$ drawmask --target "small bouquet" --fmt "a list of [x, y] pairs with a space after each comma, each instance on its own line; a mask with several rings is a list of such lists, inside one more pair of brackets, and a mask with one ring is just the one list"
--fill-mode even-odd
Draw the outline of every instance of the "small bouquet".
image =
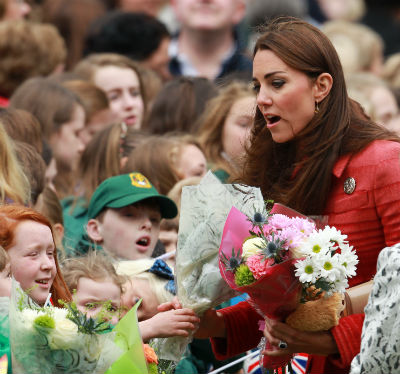
[[[248, 186], [223, 184], [209, 171], [203, 178], [199, 185], [184, 187], [182, 191], [178, 239], [175, 270], [177, 290], [177, 295], [183, 307], [193, 309], [199, 316], [208, 309], [215, 307], [238, 294], [228, 286], [221, 276], [219, 268], [219, 258], [218, 251], [221, 241], [223, 228], [231, 207], [234, 206], [250, 215], [254, 208], [265, 206], [260, 189]], [[182, 337], [174, 337], [156, 340], [155, 345], [159, 358], [166, 360], [179, 361], [191, 339]]]
[[[128, 348], [118, 343], [121, 338], [117, 331], [118, 323], [115, 328], [110, 323], [92, 318], [76, 309], [75, 303], [65, 304], [65, 308], [60, 308], [49, 306], [40, 307], [22, 291], [17, 282], [13, 281], [12, 294], [10, 305], [10, 326], [11, 348], [13, 360], [13, 373], [47, 374], [56, 373], [117, 373], [113, 369], [113, 364], [118, 363]], [[138, 369], [135, 373], [147, 373], [143, 350], [142, 355], [144, 367], [144, 371]], [[140, 335], [127, 337], [131, 340], [137, 340], [141, 343]], [[134, 320], [137, 326], [136, 314]], [[131, 323], [132, 317], [128, 317]]]
[[[219, 252], [221, 274], [231, 288], [249, 294], [249, 301], [263, 317], [285, 321], [293, 327], [303, 330], [314, 331], [326, 330], [338, 324], [342, 308], [342, 295], [348, 286], [347, 279], [355, 274], [358, 259], [353, 249], [346, 240], [347, 236], [334, 228], [327, 226], [323, 229], [317, 229], [315, 223], [306, 217], [300, 215], [291, 217], [281, 214], [272, 214], [266, 211], [257, 212], [250, 217], [233, 207], [230, 212], [225, 224]], [[285, 365], [292, 356], [287, 357], [264, 357], [263, 362], [264, 367], [276, 369]], [[322, 304], [322, 314], [313, 312], [316, 303]]]

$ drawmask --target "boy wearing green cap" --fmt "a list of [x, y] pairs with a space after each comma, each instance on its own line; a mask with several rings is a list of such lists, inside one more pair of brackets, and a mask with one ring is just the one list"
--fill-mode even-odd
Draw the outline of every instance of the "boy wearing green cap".
[[87, 235], [91, 241], [100, 246], [107, 252], [118, 259], [134, 260], [149, 257], [153, 252], [159, 236], [161, 218], [174, 218], [177, 214], [177, 208], [174, 202], [165, 196], [159, 194], [146, 177], [139, 173], [134, 172], [116, 176], [107, 179], [98, 186], [91, 199], [88, 210]]

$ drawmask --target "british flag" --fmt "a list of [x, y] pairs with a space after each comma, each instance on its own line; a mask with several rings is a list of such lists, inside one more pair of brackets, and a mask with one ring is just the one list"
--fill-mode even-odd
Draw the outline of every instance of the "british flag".
[[[307, 362], [308, 358], [308, 354], [303, 353], [295, 354], [291, 362], [292, 372], [296, 374], [305, 374], [306, 370]], [[259, 361], [259, 355], [245, 360], [243, 367], [245, 374], [262, 374], [263, 372], [260, 366]], [[289, 369], [287, 366], [286, 368], [277, 370], [276, 373], [278, 374], [289, 373]]]

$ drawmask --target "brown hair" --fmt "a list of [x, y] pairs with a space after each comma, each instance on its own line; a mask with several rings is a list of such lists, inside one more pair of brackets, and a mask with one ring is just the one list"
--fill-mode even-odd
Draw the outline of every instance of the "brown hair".
[[21, 20], [18, 21], [12, 20], [0, 22], [0, 95], [10, 97], [17, 87], [28, 78], [38, 76], [47, 76], [54, 72], [57, 67], [65, 62], [66, 50], [64, 42], [54, 25], [37, 23]]
[[35, 207], [35, 209], [47, 217], [51, 223], [53, 225], [57, 223], [64, 224], [63, 219], [62, 206], [55, 191], [46, 185], [43, 190], [39, 198], [40, 202], [39, 207]]
[[0, 247], [0, 272], [1, 272], [5, 269], [7, 265], [10, 261], [9, 255], [8, 254], [1, 245]]
[[201, 147], [194, 137], [188, 134], [171, 134], [162, 136], [152, 135], [142, 143], [135, 148], [129, 156], [127, 162], [122, 171], [124, 173], [128, 173], [134, 170], [139, 172], [146, 176], [156, 188], [160, 194], [166, 195], [182, 177], [177, 167], [177, 163], [182, 149], [185, 145], [194, 145], [201, 150]]
[[[303, 130], [291, 141], [281, 144], [273, 142], [270, 132], [265, 125], [265, 120], [259, 108], [256, 109], [255, 119], [251, 137], [251, 144], [247, 152], [247, 157], [240, 180], [249, 185], [260, 187], [265, 198], [287, 205], [304, 214], [322, 214], [330, 191], [333, 166], [340, 156], [359, 151], [375, 139], [391, 139], [399, 141], [396, 135], [370, 121], [357, 103], [348, 98], [343, 72], [337, 53], [328, 38], [317, 28], [302, 20], [290, 17], [281, 17], [271, 21], [256, 43], [254, 53], [260, 50], [270, 50], [289, 66], [304, 73], [313, 81], [322, 73], [329, 73], [334, 80], [330, 93], [320, 104], [320, 110]], [[295, 178], [291, 178], [295, 169], [299, 170]]]
[[145, 126], [146, 130], [153, 134], [164, 134], [168, 132], [175, 131], [191, 133], [195, 132], [195, 124], [196, 120], [204, 110], [206, 102], [216, 94], [216, 88], [213, 82], [204, 77], [179, 77], [165, 84], [158, 94], [155, 98]]
[[109, 102], [107, 97], [105, 93], [99, 88], [92, 83], [88, 81], [80, 80], [70, 80], [72, 81], [67, 81], [61, 84], [66, 88], [77, 95], [81, 100], [83, 102], [86, 114], [86, 122], [89, 122], [92, 116], [98, 112], [105, 109], [109, 109]]
[[26, 110], [34, 115], [38, 119], [42, 129], [42, 135], [47, 139], [63, 125], [71, 120], [76, 105], [84, 106], [79, 97], [65, 87], [49, 78], [41, 78], [32, 78], [23, 83], [14, 93], [10, 100], [10, 106], [14, 108]]
[[204, 111], [202, 116], [198, 119], [198, 128], [197, 132], [199, 141], [204, 151], [206, 158], [212, 165], [213, 170], [222, 169], [231, 174], [233, 165], [222, 156], [223, 148], [222, 136], [225, 122], [231, 108], [237, 100], [250, 96], [255, 96], [254, 92], [249, 85], [244, 82], [235, 81], [222, 88], [219, 92], [217, 96], [209, 100]]
[[96, 251], [89, 251], [87, 255], [80, 257], [67, 259], [62, 263], [62, 268], [65, 281], [70, 290], [77, 290], [79, 279], [84, 278], [88, 278], [97, 281], [102, 281], [107, 279], [111, 279], [113, 283], [119, 287], [122, 294], [123, 290], [123, 285], [126, 281], [125, 277], [118, 275], [112, 263], [112, 259], [109, 257]]
[[16, 141], [15, 144], [16, 154], [19, 161], [30, 183], [30, 205], [35, 205], [39, 196], [43, 190], [45, 186], [45, 181], [46, 165], [41, 155], [37, 151], [34, 147], [27, 143], [19, 141]]
[[[46, 217], [32, 209], [18, 205], [4, 205], [0, 207], [0, 244], [6, 251], [13, 245], [15, 238], [15, 232], [18, 225], [24, 221], [32, 221], [37, 222], [46, 226], [51, 230], [54, 243], [54, 238], [51, 224]], [[57, 272], [50, 290], [52, 294], [52, 298], [55, 306], [61, 307], [57, 300], [71, 301], [71, 295], [60, 271], [57, 256], [57, 251], [55, 251], [55, 263]], [[56, 248], [55, 243], [54, 246]]]
[[43, 150], [43, 143], [41, 133], [41, 127], [38, 119], [26, 110], [10, 108], [0, 108], [0, 120], [9, 136], [15, 141], [20, 141], [28, 143], [31, 145], [41, 154]]
[[78, 168], [78, 177], [82, 182], [83, 194], [88, 205], [93, 193], [100, 183], [106, 179], [121, 173], [121, 158], [129, 155], [133, 150], [146, 136], [142, 131], [129, 128], [120, 123], [116, 123], [96, 133], [86, 147], [81, 157]]
[[15, 151], [15, 147], [14, 143], [7, 134], [0, 121], [0, 198], [0, 202], [4, 203], [7, 199], [11, 199], [15, 203], [25, 204], [29, 201], [30, 193], [30, 187], [28, 179], [24, 173], [23, 169], [18, 160]]

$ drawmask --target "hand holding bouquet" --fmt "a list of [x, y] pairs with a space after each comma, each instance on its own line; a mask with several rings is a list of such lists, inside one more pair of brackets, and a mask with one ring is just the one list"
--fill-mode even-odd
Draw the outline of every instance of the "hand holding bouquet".
[[[297, 328], [326, 330], [337, 324], [342, 306], [341, 297], [337, 298], [337, 294], [342, 294], [348, 285], [347, 278], [354, 275], [358, 260], [352, 248], [346, 241], [346, 237], [334, 228], [327, 226], [323, 229], [317, 230], [315, 224], [305, 217], [290, 217], [280, 214], [271, 214], [265, 211], [256, 213], [250, 218], [235, 208], [232, 208], [226, 221], [220, 248], [220, 272], [231, 288], [249, 294], [249, 302], [264, 317], [285, 321]], [[328, 320], [322, 319], [317, 314], [314, 320], [310, 320], [310, 314], [302, 312], [296, 314], [296, 310], [309, 302], [334, 296], [338, 301], [333, 306]], [[264, 366], [274, 369], [284, 365], [291, 357], [278, 358], [264, 357]]]

